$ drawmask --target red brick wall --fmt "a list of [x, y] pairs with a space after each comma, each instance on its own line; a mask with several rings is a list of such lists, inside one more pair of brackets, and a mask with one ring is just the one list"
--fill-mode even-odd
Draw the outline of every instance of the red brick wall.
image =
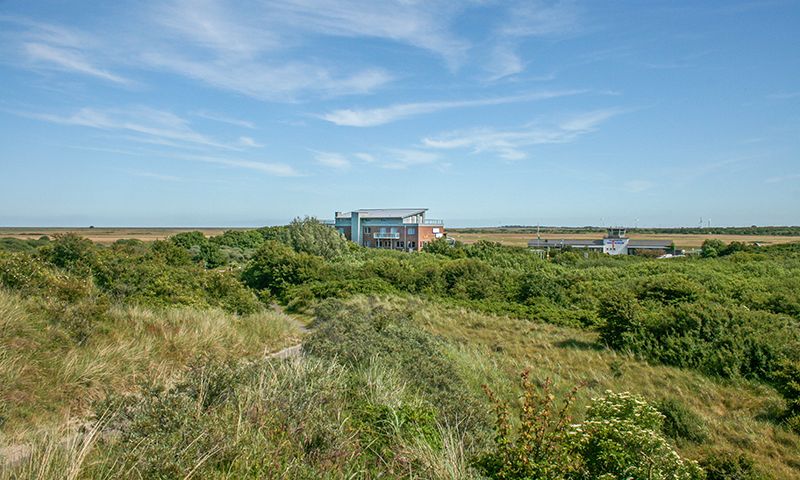
[[[422, 242], [430, 242], [436, 238], [433, 232], [433, 228], [439, 228], [440, 233], [444, 233], [444, 226], [427, 226], [406, 225], [397, 227], [401, 237], [398, 239], [379, 239], [383, 242], [391, 241], [391, 249], [398, 249], [395, 242], [402, 241], [403, 245], [402, 250], [408, 251], [408, 242], [415, 242], [415, 246], [411, 249], [418, 251], [422, 249]], [[375, 238], [375, 234], [380, 232], [380, 227], [372, 226], [369, 234], [363, 231], [364, 227], [362, 224], [361, 240], [363, 245], [372, 248], [377, 248], [377, 241], [380, 240]], [[344, 229], [344, 234], [348, 241], [352, 239], [351, 227], [339, 227]], [[409, 228], [417, 229], [414, 234], [406, 234]], [[385, 231], [390, 232], [392, 227], [387, 226]], [[389, 248], [384, 246], [380, 248]]]
[[418, 238], [419, 249], [421, 249], [423, 243], [427, 243], [432, 241], [436, 239], [436, 235], [433, 230], [438, 228], [440, 234], [444, 234], [445, 230], [443, 226], [420, 226], [419, 229], [419, 240]]

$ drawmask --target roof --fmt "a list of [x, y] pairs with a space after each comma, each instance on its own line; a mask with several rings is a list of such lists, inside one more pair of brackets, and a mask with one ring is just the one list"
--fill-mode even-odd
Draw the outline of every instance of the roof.
[[[365, 209], [355, 210], [361, 218], [404, 218], [416, 215], [421, 215], [428, 210], [425, 208], [400, 208], [398, 209]], [[336, 212], [336, 218], [351, 218], [353, 212]]]

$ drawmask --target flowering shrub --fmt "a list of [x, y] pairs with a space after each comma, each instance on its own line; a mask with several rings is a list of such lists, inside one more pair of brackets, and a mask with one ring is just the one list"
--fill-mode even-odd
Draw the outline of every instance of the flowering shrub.
[[530, 381], [525, 373], [522, 377], [523, 395], [519, 417], [519, 428], [513, 428], [508, 405], [498, 400], [491, 391], [486, 389], [497, 413], [495, 448], [476, 463], [488, 478], [501, 479], [558, 479], [693, 480], [706, 478], [703, 470], [694, 462], [682, 459], [661, 434], [664, 416], [641, 398], [633, 394], [608, 392], [602, 397], [593, 399], [584, 422], [570, 425], [568, 421], [575, 389], [559, 407], [551, 390], [549, 379], [539, 392]]
[[705, 476], [696, 463], [682, 459], [660, 433], [664, 416], [640, 397], [626, 392], [617, 394], [609, 391], [602, 397], [593, 399], [584, 422], [573, 426], [571, 438], [572, 447], [581, 459], [581, 478], [622, 479], [701, 479]]

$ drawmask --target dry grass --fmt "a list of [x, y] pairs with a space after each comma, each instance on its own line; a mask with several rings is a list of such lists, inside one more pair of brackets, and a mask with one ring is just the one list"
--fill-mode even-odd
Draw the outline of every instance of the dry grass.
[[697, 459], [709, 454], [710, 448], [735, 450], [751, 456], [776, 478], [800, 478], [800, 437], [776, 425], [766, 418], [783, 404], [780, 395], [764, 385], [716, 380], [691, 371], [649, 364], [598, 346], [595, 333], [501, 317], [494, 317], [465, 310], [447, 310], [427, 304], [418, 316], [418, 321], [428, 330], [447, 339], [450, 345], [448, 354], [461, 366], [463, 374], [475, 389], [484, 382], [509, 400], [517, 395], [515, 378], [522, 370], [530, 370], [532, 379], [542, 381], [549, 377], [564, 391], [581, 382], [587, 383], [577, 401], [581, 411], [591, 397], [600, 395], [606, 390], [634, 392], [654, 401], [670, 398], [677, 399], [698, 414], [707, 425], [710, 435], [707, 445], [680, 444], [678, 449], [687, 457]]
[[[629, 234], [630, 238], [635, 239], [664, 240], [673, 241], [678, 248], [699, 248], [706, 239], [719, 239], [726, 243], [735, 241], [747, 243], [757, 242], [770, 245], [787, 243], [800, 242], [800, 237], [792, 236], [748, 235], [703, 234]], [[528, 233], [469, 233], [447, 232], [449, 237], [467, 244], [471, 244], [482, 240], [496, 242], [512, 246], [528, 246], [528, 241], [536, 238], [536, 234]], [[603, 233], [588, 233], [560, 234], [544, 233], [539, 236], [546, 240], [569, 239], [599, 239], [603, 237]]]
[[151, 381], [167, 384], [193, 360], [202, 357], [229, 359], [257, 358], [298, 341], [301, 335], [296, 322], [282, 314], [270, 311], [244, 316], [231, 315], [220, 310], [169, 309], [153, 310], [141, 307], [112, 308], [109, 320], [82, 345], [71, 340], [60, 328], [29, 312], [24, 299], [17, 295], [0, 290], [0, 417], [4, 418], [3, 432], [6, 443], [13, 442], [15, 437], [24, 436], [31, 425], [43, 425], [61, 423], [65, 417], [78, 417], [84, 414], [93, 401], [103, 397], [107, 391], [123, 392], [132, 391], [140, 382]]

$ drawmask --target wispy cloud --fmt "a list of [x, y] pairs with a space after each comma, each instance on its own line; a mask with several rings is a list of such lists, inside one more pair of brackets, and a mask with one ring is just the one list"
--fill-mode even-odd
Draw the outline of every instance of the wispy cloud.
[[359, 152], [354, 154], [355, 157], [362, 161], [366, 163], [374, 163], [376, 160], [374, 156], [374, 155], [367, 153], [361, 152]]
[[221, 55], [212, 60], [190, 57], [183, 53], [167, 52], [147, 52], [140, 57], [148, 67], [168, 71], [197, 80], [213, 87], [236, 92], [262, 100], [295, 101], [299, 95], [311, 92], [320, 95], [328, 95], [333, 96], [368, 93], [391, 80], [392, 76], [381, 68], [369, 68], [358, 70], [354, 73], [336, 74], [326, 67], [312, 63], [295, 61], [290, 63], [265, 63], [249, 59], [242, 59]]
[[249, 143], [244, 136], [236, 145], [228, 144], [214, 140], [192, 129], [188, 121], [170, 112], [144, 107], [134, 107], [123, 109], [100, 109], [85, 107], [70, 115], [62, 115], [46, 113], [22, 112], [15, 112], [22, 116], [59, 124], [87, 127], [104, 130], [129, 132], [145, 136], [145, 139], [155, 143], [162, 142], [169, 146], [180, 146], [181, 143], [236, 150], [242, 146], [258, 146], [251, 138]]
[[490, 58], [485, 67], [489, 74], [488, 81], [494, 81], [514, 75], [524, 71], [526, 65], [518, 54], [510, 45], [496, 45], [490, 54]]
[[343, 155], [338, 153], [324, 152], [316, 152], [315, 157], [316, 162], [321, 165], [330, 168], [343, 170], [350, 168], [351, 162]]
[[167, 154], [166, 157], [214, 164], [229, 167], [249, 169], [273, 176], [288, 177], [292, 177], [303, 176], [293, 166], [283, 163], [266, 162], [235, 158], [207, 155], [181, 154]]
[[131, 80], [100, 66], [94, 58], [99, 45], [98, 39], [89, 34], [60, 26], [30, 20], [22, 17], [6, 16], [0, 15], [0, 23], [6, 26], [0, 38], [7, 45], [14, 45], [13, 51], [5, 52], [23, 65], [36, 69], [48, 69], [86, 75], [122, 85], [132, 85]]
[[[284, 163], [259, 161], [214, 155], [170, 151], [130, 150], [111, 149], [101, 147], [79, 146], [70, 146], [70, 148], [135, 156], [150, 158], [162, 158], [213, 164], [227, 167], [248, 169], [273, 176], [288, 177], [304, 176], [292, 166]], [[146, 172], [130, 171], [131, 174], [154, 177]]]
[[443, 101], [398, 104], [380, 108], [370, 109], [342, 109], [319, 115], [317, 117], [340, 126], [369, 127], [382, 125], [413, 116], [458, 108], [466, 108], [497, 105], [542, 100], [585, 93], [588, 90], [561, 90], [557, 91], [536, 92], [528, 94], [469, 100]]
[[259, 143], [252, 138], [247, 136], [241, 136], [238, 141], [238, 145], [245, 147], [254, 148], [260, 148], [265, 145]]
[[613, 108], [586, 112], [571, 116], [554, 124], [532, 123], [516, 129], [502, 130], [491, 128], [482, 128], [463, 131], [450, 132], [436, 137], [429, 137], [422, 140], [423, 145], [430, 148], [451, 150], [456, 149], [465, 149], [470, 150], [474, 153], [492, 153], [505, 160], [519, 160], [527, 157], [526, 147], [543, 144], [568, 143], [583, 135], [593, 131], [603, 122], [626, 111], [618, 108]]
[[255, 129], [256, 127], [254, 123], [250, 121], [230, 117], [226, 115], [205, 111], [192, 112], [192, 115], [209, 120], [246, 128], [251, 129]]
[[581, 25], [582, 12], [575, 2], [569, 1], [563, 1], [547, 2], [535, 0], [529, 0], [517, 4], [510, 10], [508, 22], [499, 30], [504, 34], [510, 36], [548, 36], [569, 34], [578, 31]]
[[413, 1], [379, 2], [371, 0], [282, 0], [265, 2], [265, 18], [270, 18], [277, 25], [290, 25], [295, 28], [319, 34], [350, 37], [373, 37], [410, 45], [438, 54], [452, 67], [456, 67], [465, 60], [471, 46], [469, 42], [457, 36], [449, 29], [449, 25], [461, 8], [458, 2], [431, 0], [420, 2]]
[[432, 164], [438, 161], [441, 157], [438, 153], [416, 149], [396, 149], [385, 149], [385, 155], [379, 157], [380, 165], [385, 168], [392, 169], [405, 169], [414, 166]]
[[40, 43], [24, 43], [24, 50], [30, 60], [40, 65], [44, 65], [65, 70], [84, 74], [121, 84], [131, 84], [130, 80], [112, 73], [91, 64], [84, 54], [78, 51], [62, 48]]
[[450, 33], [449, 20], [459, 9], [451, 2], [439, 1], [417, 2], [376, 2], [369, 0], [287, 0], [273, 1], [257, 0], [250, 3], [248, 9], [234, 9], [224, 2], [209, 0], [200, 1], [174, 0], [151, 11], [151, 23], [157, 25], [162, 36], [174, 39], [183, 46], [187, 43], [194, 48], [175, 50], [169, 42], [161, 42], [136, 56], [147, 68], [168, 71], [203, 82], [214, 87], [237, 92], [263, 100], [293, 101], [308, 95], [336, 96], [371, 92], [392, 80], [394, 76], [380, 67], [351, 65], [346, 68], [314, 58], [309, 59], [296, 55], [288, 62], [286, 52], [297, 51], [308, 41], [318, 36], [361, 37], [374, 37], [423, 49], [441, 56], [450, 66], [458, 66], [465, 58], [470, 44]]
[[496, 81], [524, 72], [527, 63], [519, 51], [519, 44], [527, 37], [557, 37], [576, 34], [582, 30], [582, 11], [571, 1], [553, 1], [525, 0], [513, 3], [507, 10], [506, 18], [494, 33], [493, 45], [489, 51], [488, 60], [483, 63], [484, 68], [488, 74], [487, 81]]

